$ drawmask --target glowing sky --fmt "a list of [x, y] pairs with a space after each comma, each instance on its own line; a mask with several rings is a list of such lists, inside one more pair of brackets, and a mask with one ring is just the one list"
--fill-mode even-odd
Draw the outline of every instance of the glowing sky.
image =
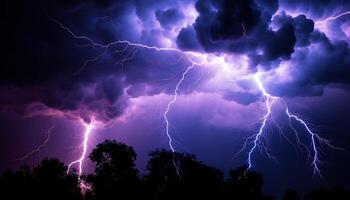
[[[178, 0], [142, 0], [90, 1], [39, 1], [35, 3], [6, 2], [4, 8], [4, 30], [0, 35], [4, 39], [0, 80], [0, 170], [25, 164], [34, 164], [47, 156], [60, 158], [68, 164], [75, 161], [74, 167], [83, 167], [87, 172], [91, 167], [90, 161], [80, 162], [86, 148], [86, 154], [99, 142], [105, 139], [117, 139], [134, 147], [138, 154], [138, 166], [144, 170], [148, 152], [157, 148], [164, 148], [196, 154], [200, 160], [224, 170], [247, 164], [247, 157], [252, 143], [247, 143], [247, 148], [240, 151], [248, 138], [257, 134], [266, 113], [266, 96], [254, 77], [258, 75], [262, 85], [269, 95], [283, 99], [274, 105], [263, 136], [263, 147], [256, 150], [252, 155], [255, 170], [263, 174], [265, 179], [265, 189], [269, 192], [278, 194], [288, 187], [293, 187], [303, 192], [319, 186], [331, 186], [337, 184], [348, 187], [350, 160], [348, 153], [318, 143], [320, 150], [319, 158], [323, 179], [314, 175], [314, 167], [308, 153], [313, 147], [303, 124], [293, 124], [307, 148], [299, 148], [288, 118], [294, 114], [294, 123], [301, 117], [313, 131], [339, 147], [350, 149], [349, 123], [350, 101], [349, 85], [350, 81], [350, 2], [339, 0], [316, 0], [312, 1], [292, 0]], [[265, 152], [270, 152], [276, 160], [270, 158]], [[89, 133], [88, 142], [83, 132]], [[289, 112], [286, 116], [285, 103]]]

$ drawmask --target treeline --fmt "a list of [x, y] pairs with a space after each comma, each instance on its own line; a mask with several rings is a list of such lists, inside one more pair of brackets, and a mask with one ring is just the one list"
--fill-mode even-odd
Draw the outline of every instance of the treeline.
[[[107, 139], [104, 143], [98, 144], [89, 157], [95, 165], [95, 173], [79, 178], [77, 173], [73, 171], [67, 174], [67, 166], [56, 159], [45, 159], [38, 165], [32, 168], [22, 167], [15, 171], [7, 171], [0, 177], [0, 199], [20, 199], [75, 200], [114, 200], [121, 199], [136, 200], [140, 199], [151, 200], [211, 199], [218, 200], [272, 200], [276, 198], [262, 193], [263, 179], [262, 175], [252, 171], [247, 171], [245, 167], [231, 170], [229, 178], [225, 179], [220, 170], [197, 161], [194, 155], [182, 153], [174, 153], [163, 150], [158, 150], [151, 152], [147, 167], [148, 173], [145, 175], [141, 175], [135, 165], [136, 153], [130, 146]], [[319, 189], [305, 196], [305, 200], [350, 200], [350, 193], [344, 189], [337, 187], [331, 190]], [[301, 199], [295, 191], [288, 189], [283, 197], [283, 200], [296, 200]], [[80, 181], [92, 187], [83, 193], [81, 192]]]

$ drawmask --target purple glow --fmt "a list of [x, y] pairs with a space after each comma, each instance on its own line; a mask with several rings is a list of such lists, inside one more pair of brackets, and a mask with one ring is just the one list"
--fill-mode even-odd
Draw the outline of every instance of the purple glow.
[[[323, 181], [333, 176], [343, 182], [339, 170], [347, 176], [349, 163], [338, 150], [343, 150], [332, 143], [348, 148], [348, 120], [350, 44], [350, 4], [344, 1], [244, 1], [236, 4], [229, 1], [207, 0], [159, 1], [136, 1], [59, 3], [48, 1], [41, 6], [28, 5], [28, 11], [7, 18], [11, 33], [4, 49], [10, 49], [4, 61], [0, 84], [0, 126], [4, 167], [23, 164], [34, 165], [43, 157], [57, 157], [68, 164], [67, 173], [77, 173], [82, 190], [88, 190], [90, 186], [84, 182], [84, 176], [93, 171], [88, 156], [90, 149], [105, 139], [115, 139], [133, 147], [138, 155], [136, 163], [141, 172], [147, 171], [148, 153], [153, 150], [166, 148], [174, 153], [173, 162], [179, 176], [181, 171], [175, 161], [176, 152], [194, 153], [200, 161], [226, 171], [246, 163], [248, 170], [255, 170], [269, 179], [266, 184], [275, 184], [274, 178], [285, 175], [285, 182], [292, 184], [296, 177], [302, 179], [302, 184], [294, 184], [303, 189], [304, 177], [310, 178], [308, 185], [313, 186], [312, 174], [326, 176]], [[41, 121], [39, 125], [30, 125], [30, 119], [35, 119]], [[13, 125], [11, 121], [21, 121], [22, 125]], [[45, 119], [52, 119], [56, 124], [49, 124]], [[12, 117], [6, 112], [15, 112], [16, 117]], [[43, 6], [47, 12], [37, 11]], [[44, 130], [45, 137], [38, 135]]]

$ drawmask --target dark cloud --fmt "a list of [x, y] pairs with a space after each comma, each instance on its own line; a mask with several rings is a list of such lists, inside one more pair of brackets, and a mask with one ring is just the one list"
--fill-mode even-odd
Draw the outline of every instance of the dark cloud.
[[196, 33], [193, 27], [191, 26], [187, 26], [189, 27], [182, 28], [178, 36], [177, 37], [177, 46], [182, 49], [185, 50], [199, 51], [201, 50], [201, 46], [197, 39]]
[[[285, 20], [278, 30], [274, 31], [270, 30], [268, 26], [271, 20], [272, 15], [276, 12], [278, 5], [277, 1], [268, 2], [264, 1], [257, 3], [253, 0], [247, 1], [235, 0], [237, 1], [221, 0], [213, 1], [207, 0], [199, 0], [196, 4], [196, 9], [199, 14], [193, 27], [196, 32], [197, 39], [206, 51], [211, 52], [219, 52], [249, 54], [253, 68], [259, 64], [270, 65], [270, 61], [288, 59], [293, 52], [296, 41], [295, 34], [295, 27]], [[187, 27], [180, 32], [178, 39], [179, 48], [188, 48], [193, 46], [194, 39], [189, 37], [184, 37], [186, 32], [189, 36], [191, 28]]]
[[[28, 3], [19, 4], [7, 3], [5, 11], [5, 27], [9, 28], [4, 34], [5, 42], [2, 68], [0, 89], [3, 94], [0, 99], [1, 108], [15, 108], [20, 112], [28, 112], [28, 106], [35, 104], [41, 104], [41, 106], [30, 107], [30, 112], [38, 112], [46, 108], [70, 114], [77, 118], [81, 118], [88, 121], [93, 117], [102, 122], [107, 122], [120, 116], [128, 105], [128, 96], [137, 97], [144, 95], [153, 95], [161, 93], [172, 93], [173, 88], [181, 74], [190, 63], [178, 53], [170, 52], [161, 52], [139, 48], [132, 46], [127, 48], [125, 43], [116, 44], [106, 48], [91, 47], [91, 42], [84, 38], [76, 39], [52, 19], [58, 19], [74, 33], [85, 35], [100, 44], [107, 44], [124, 37], [120, 33], [127, 35], [131, 40], [137, 42], [142, 39], [145, 35], [136, 36], [135, 30], [129, 27], [138, 28], [129, 12], [136, 9], [139, 2], [130, 7], [132, 2], [126, 1], [111, 2], [107, 1], [99, 2], [95, 1], [90, 4], [82, 2], [43, 2], [39, 6]], [[173, 13], [175, 9], [166, 9], [158, 17], [164, 23], [173, 23], [183, 17], [180, 13]], [[147, 8], [155, 14], [158, 10], [163, 8], [157, 4], [150, 4]], [[22, 14], [17, 16], [13, 11]], [[115, 23], [118, 19], [121, 23]]]
[[314, 30], [314, 22], [310, 19], [309, 19], [304, 15], [299, 15], [295, 17], [294, 18], [288, 15], [284, 12], [282, 12], [274, 18], [272, 23], [280, 27], [282, 25], [286, 23], [292, 24], [295, 30], [296, 42], [296, 46], [300, 47], [309, 45], [310, 43], [310, 37]]
[[[293, 81], [288, 83], [282, 82], [282, 84], [271, 84], [274, 91], [282, 95], [292, 96], [297, 95], [318, 95], [322, 94], [323, 86], [332, 83], [348, 84], [349, 52], [348, 42], [342, 41], [334, 41], [329, 39], [327, 35], [320, 33], [319, 30], [315, 30], [315, 24], [313, 20], [304, 15], [297, 15], [293, 17], [287, 14], [283, 10], [272, 18], [272, 16], [277, 11], [279, 3], [276, 1], [271, 2], [261, 1], [231, 1], [199, 0], [196, 4], [196, 8], [199, 14], [193, 27], [197, 34], [192, 34], [189, 27], [184, 28], [180, 33], [177, 40], [179, 48], [188, 49], [199, 49], [192, 44], [197, 40], [193, 36], [197, 36], [197, 39], [205, 51], [217, 53], [236, 53], [249, 55], [249, 63], [251, 67], [261, 66], [268, 70], [272, 68], [278, 68], [282, 61], [291, 65], [290, 71]], [[300, 1], [301, 10], [311, 5], [322, 6], [326, 5], [333, 6], [339, 6], [339, 2], [335, 1], [322, 1], [318, 2], [308, 2], [304, 4]], [[285, 5], [294, 3], [281, 1], [281, 9]], [[323, 9], [314, 9], [313, 12], [320, 14]], [[184, 38], [186, 32], [189, 36]]]
[[249, 105], [249, 104], [257, 101], [260, 97], [259, 95], [246, 92], [228, 92], [224, 94], [223, 97], [225, 100], [234, 101], [241, 104], [245, 105]]
[[284, 24], [278, 31], [270, 33], [270, 37], [265, 38], [264, 53], [265, 55], [267, 60], [274, 60], [280, 57], [282, 57], [286, 59], [289, 59], [291, 54], [294, 52], [294, 47], [296, 40], [294, 33], [294, 26], [290, 24]]
[[[314, 29], [314, 21], [303, 15], [292, 17], [285, 12], [281, 12], [272, 19], [277, 10], [294, 3], [288, 1], [218, 0], [180, 1], [161, 0], [163, 1], [140, 0], [130, 1], [107, 1], [41, 1], [36, 5], [26, 2], [20, 3], [6, 1], [3, 14], [5, 31], [0, 34], [5, 39], [0, 78], [1, 93], [9, 94], [0, 98], [2, 107], [16, 106], [24, 107], [34, 103], [40, 103], [50, 108], [65, 112], [77, 113], [77, 117], [93, 115], [103, 121], [108, 121], [119, 116], [128, 105], [128, 98], [154, 95], [162, 93], [171, 94], [182, 73], [191, 63], [180, 53], [159, 51], [128, 46], [124, 43], [114, 44], [107, 48], [93, 47], [89, 40], [82, 38], [75, 38], [51, 19], [56, 19], [79, 35], [84, 35], [101, 44], [107, 44], [120, 39], [148, 45], [162, 46], [173, 28], [180, 29], [174, 42], [180, 49], [192, 51], [248, 55], [250, 70], [254, 71], [258, 65], [267, 70], [279, 67], [281, 62], [289, 62], [291, 66], [292, 82], [285, 85], [272, 84], [271, 89], [285, 92], [285, 96], [304, 95], [308, 92], [319, 95], [323, 85], [334, 83], [349, 84], [349, 48], [347, 42], [330, 40], [328, 36]], [[247, 93], [223, 94], [225, 99], [239, 102], [245, 104], [255, 101], [255, 96]], [[199, 14], [193, 24], [186, 24], [186, 27], [176, 27], [187, 17], [184, 8], [191, 3]], [[200, 73], [203, 69], [196, 69], [184, 83], [185, 87], [195, 81], [199, 85], [207, 78]], [[333, 5], [335, 1], [329, 1], [327, 5]], [[201, 81], [197, 81], [199, 73], [202, 77]], [[320, 1], [319, 5], [324, 5], [325, 1]], [[302, 4], [307, 8], [308, 3]]]
[[325, 84], [333, 82], [337, 83], [338, 82], [349, 83], [350, 71], [350, 51], [348, 43], [341, 41], [332, 43], [325, 38], [316, 44], [318, 45], [317, 51], [311, 51], [307, 52], [308, 59], [303, 60], [301, 59], [297, 59], [297, 63], [307, 66], [308, 68], [306, 72], [309, 72], [311, 76], [310, 77], [318, 82], [318, 83]]
[[322, 95], [324, 87], [329, 84], [340, 84], [343, 89], [347, 89], [350, 82], [350, 51], [349, 44], [344, 41], [331, 41], [322, 33], [317, 31], [312, 33], [310, 38], [312, 46], [302, 48], [293, 54], [290, 64], [290, 75], [293, 81], [285, 82], [281, 84], [271, 84], [273, 90], [282, 95], [289, 96], [299, 96]]
[[134, 0], [132, 1], [135, 7], [137, 16], [142, 20], [146, 21], [154, 17], [157, 10], [162, 10], [162, 11], [170, 9], [170, 10], [174, 9], [179, 8], [183, 5], [193, 4], [196, 0], [181, 0], [177, 1], [169, 0], [161, 0], [157, 1], [151, 0]]
[[260, 15], [261, 13], [254, 1], [239, 1], [241, 0], [231, 1], [225, 0], [221, 1], [213, 2], [213, 9], [216, 10], [214, 21], [210, 25], [210, 30], [211, 36], [213, 40], [222, 40], [235, 39], [241, 37], [245, 34], [249, 34], [254, 27], [257, 26], [260, 20]]
[[174, 8], [170, 8], [163, 11], [159, 10], [157, 10], [155, 14], [157, 19], [160, 23], [162, 27], [167, 28], [167, 29], [172, 28], [172, 26], [177, 24], [179, 21], [185, 17], [181, 12]]
[[[4, 50], [5, 48], [2, 66], [2, 72], [0, 76], [1, 84], [1, 93], [12, 94], [8, 96], [2, 96], [0, 100], [2, 108], [15, 107], [20, 111], [25, 112], [27, 106], [34, 103], [40, 103], [50, 108], [65, 112], [72, 112], [78, 118], [82, 118], [88, 121], [91, 116], [96, 117], [96, 120], [106, 122], [120, 115], [127, 105], [127, 101], [123, 89], [123, 84], [118, 76], [109, 75], [109, 68], [107, 67], [102, 70], [87, 70], [82, 73], [76, 74], [83, 63], [83, 59], [93, 58], [101, 50], [93, 51], [89, 49], [78, 47], [81, 45], [86, 45], [86, 41], [74, 39], [64, 31], [60, 29], [58, 25], [49, 20], [53, 15], [65, 13], [68, 7], [77, 9], [81, 3], [77, 2], [57, 2], [62, 6], [57, 6], [56, 11], [50, 11], [50, 7], [57, 3], [42, 3], [41, 6], [33, 5], [29, 3], [15, 4], [9, 2], [6, 4], [5, 25], [9, 31], [4, 32], [6, 40]], [[108, 26], [97, 23], [95, 31], [101, 36], [101, 42], [107, 42], [112, 39], [111, 30], [104, 30]], [[79, 19], [86, 19], [81, 14]], [[72, 12], [73, 16], [79, 13]], [[14, 11], [21, 13], [19, 16]], [[82, 7], [81, 10], [86, 9]]]
[[255, 1], [255, 2], [262, 11], [262, 13], [265, 17], [266, 19], [270, 19], [273, 14], [278, 10], [279, 6], [279, 1], [277, 0], [258, 0], [260, 1]]

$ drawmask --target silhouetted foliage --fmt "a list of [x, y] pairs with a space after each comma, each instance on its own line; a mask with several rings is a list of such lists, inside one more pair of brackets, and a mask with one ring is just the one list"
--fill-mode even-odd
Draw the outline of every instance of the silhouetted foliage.
[[300, 198], [295, 190], [291, 189], [287, 189], [282, 199], [283, 200], [300, 200]]
[[198, 199], [203, 198], [216, 198], [220, 195], [221, 185], [223, 181], [223, 175], [218, 169], [205, 165], [200, 162], [195, 160], [195, 156], [190, 154], [169, 152], [164, 150], [158, 150], [150, 153], [151, 158], [147, 166], [149, 173], [145, 178], [149, 188], [150, 196], [154, 199], [175, 199], [194, 198]]
[[41, 163], [32, 170], [27, 167], [23, 167], [16, 171], [15, 172], [9, 171], [4, 174], [0, 180], [0, 187], [2, 199], [65, 199], [69, 200], [78, 199], [82, 199], [78, 182], [78, 177], [74, 174], [66, 174], [66, 166], [57, 159], [44, 159]]
[[268, 195], [264, 196], [263, 200], [275, 200], [275, 198], [271, 195]]
[[318, 189], [312, 192], [308, 195], [306, 196], [305, 200], [344, 200], [349, 200], [350, 198], [350, 192], [340, 187], [336, 187], [330, 190], [329, 190], [321, 188], [322, 189]]
[[227, 196], [231, 198], [251, 200], [259, 199], [263, 199], [263, 191], [262, 193], [263, 180], [262, 175], [259, 174], [253, 171], [247, 170], [247, 167], [241, 167], [233, 171], [232, 169], [230, 172], [230, 178], [227, 182], [227, 191], [228, 191], [226, 195]]
[[[0, 178], [0, 191], [1, 199], [6, 199], [67, 200], [94, 200], [131, 199], [162, 200], [195, 199], [242, 200], [274, 200], [274, 196], [262, 194], [263, 176], [244, 167], [238, 168], [230, 171], [229, 178], [225, 180], [222, 172], [215, 168], [208, 166], [197, 160], [194, 155], [185, 153], [175, 153], [164, 150], [158, 150], [151, 152], [146, 175], [140, 176], [138, 170], [134, 164], [137, 156], [133, 148], [113, 140], [106, 140], [94, 148], [89, 157], [95, 165], [95, 173], [82, 177], [87, 183], [91, 184], [91, 189], [82, 194], [78, 177], [75, 170], [67, 174], [67, 167], [57, 159], [45, 159], [34, 168], [22, 167], [15, 171], [7, 171]], [[318, 189], [305, 196], [305, 200], [350, 200], [350, 192], [340, 187], [336, 187], [330, 190], [324, 189]], [[299, 196], [295, 190], [287, 189], [281, 200], [300, 200]]]
[[139, 173], [135, 166], [136, 154], [134, 150], [130, 147], [122, 143], [119, 143], [113, 140], [107, 140], [102, 143], [97, 145], [97, 146], [92, 152], [89, 157], [94, 162], [95, 166], [95, 174], [88, 178], [94, 188], [93, 195], [96, 199], [127, 199], [134, 198], [138, 197], [139, 193]]

